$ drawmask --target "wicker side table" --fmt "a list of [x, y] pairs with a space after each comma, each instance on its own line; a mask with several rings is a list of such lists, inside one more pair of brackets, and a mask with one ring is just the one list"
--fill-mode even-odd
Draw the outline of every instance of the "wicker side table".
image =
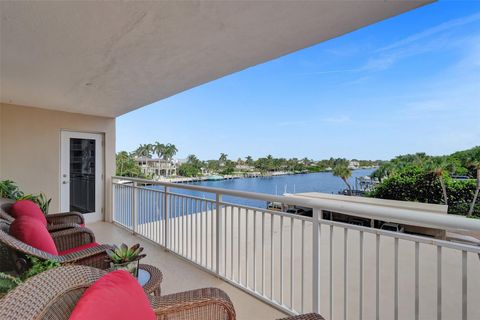
[[152, 294], [156, 296], [161, 296], [161, 284], [163, 280], [163, 275], [161, 271], [157, 268], [151, 265], [145, 264], [140, 264], [138, 272], [138, 280], [144, 289], [147, 294]]

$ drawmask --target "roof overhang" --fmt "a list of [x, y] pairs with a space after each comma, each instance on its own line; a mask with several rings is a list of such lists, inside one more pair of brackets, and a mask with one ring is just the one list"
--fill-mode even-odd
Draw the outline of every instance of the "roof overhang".
[[201, 84], [349, 32], [362, 27], [432, 2], [426, 1], [269, 1], [255, 2], [249, 1], [93, 2], [0, 2], [0, 102], [87, 114], [115, 117]]

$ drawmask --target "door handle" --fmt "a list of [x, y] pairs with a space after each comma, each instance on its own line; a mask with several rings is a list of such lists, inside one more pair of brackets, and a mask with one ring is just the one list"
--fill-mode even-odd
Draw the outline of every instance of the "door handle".
[[70, 182], [68, 181], [62, 181], [63, 184], [68, 184]]

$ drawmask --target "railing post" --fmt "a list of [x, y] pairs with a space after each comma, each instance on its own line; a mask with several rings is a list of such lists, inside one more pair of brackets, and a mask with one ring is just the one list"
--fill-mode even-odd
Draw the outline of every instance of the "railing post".
[[[108, 222], [115, 222], [115, 200], [116, 184], [114, 183], [114, 179], [112, 179], [111, 182], [111, 197], [110, 202], [111, 200], [110, 209], [110, 214], [107, 220], [106, 218], [107, 223]], [[105, 215], [106, 217], [106, 213], [104, 213]]]
[[222, 243], [222, 237], [221, 230], [222, 232], [221, 224], [222, 220], [221, 213], [221, 206], [220, 202], [222, 201], [222, 195], [218, 193], [216, 195], [216, 229], [215, 233], [216, 237], [215, 236], [216, 244], [216, 272], [219, 276], [220, 274], [220, 261], [222, 261], [221, 256], [223, 252]]
[[320, 293], [320, 221], [322, 214], [322, 210], [315, 208], [313, 210], [313, 216], [312, 237], [313, 241], [312, 250], [312, 264], [313, 262], [312, 271], [312, 275], [313, 281], [312, 288], [313, 312], [320, 313], [320, 301], [319, 297]]
[[137, 222], [138, 214], [137, 209], [138, 207], [137, 184], [138, 186], [137, 182], [133, 182], [132, 197], [132, 232], [133, 234], [137, 233]]
[[164, 242], [165, 248], [169, 249], [170, 248], [169, 233], [169, 224], [170, 208], [169, 199], [170, 201], [169, 192], [169, 187], [165, 186], [164, 199], [164, 209], [163, 207], [164, 215]]

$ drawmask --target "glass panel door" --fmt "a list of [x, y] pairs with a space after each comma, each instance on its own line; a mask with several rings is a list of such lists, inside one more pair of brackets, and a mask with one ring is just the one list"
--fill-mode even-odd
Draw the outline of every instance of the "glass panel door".
[[96, 141], [92, 139], [88, 139], [70, 138], [70, 211], [77, 211], [83, 213], [88, 213], [95, 212], [95, 198], [96, 194], [95, 190], [96, 156]]
[[99, 134], [65, 131], [61, 131], [61, 161], [60, 180], [61, 200], [61, 212], [76, 211], [84, 214], [86, 221], [89, 222], [103, 220], [103, 213], [104, 199], [103, 192], [104, 188], [103, 169], [103, 135]]

